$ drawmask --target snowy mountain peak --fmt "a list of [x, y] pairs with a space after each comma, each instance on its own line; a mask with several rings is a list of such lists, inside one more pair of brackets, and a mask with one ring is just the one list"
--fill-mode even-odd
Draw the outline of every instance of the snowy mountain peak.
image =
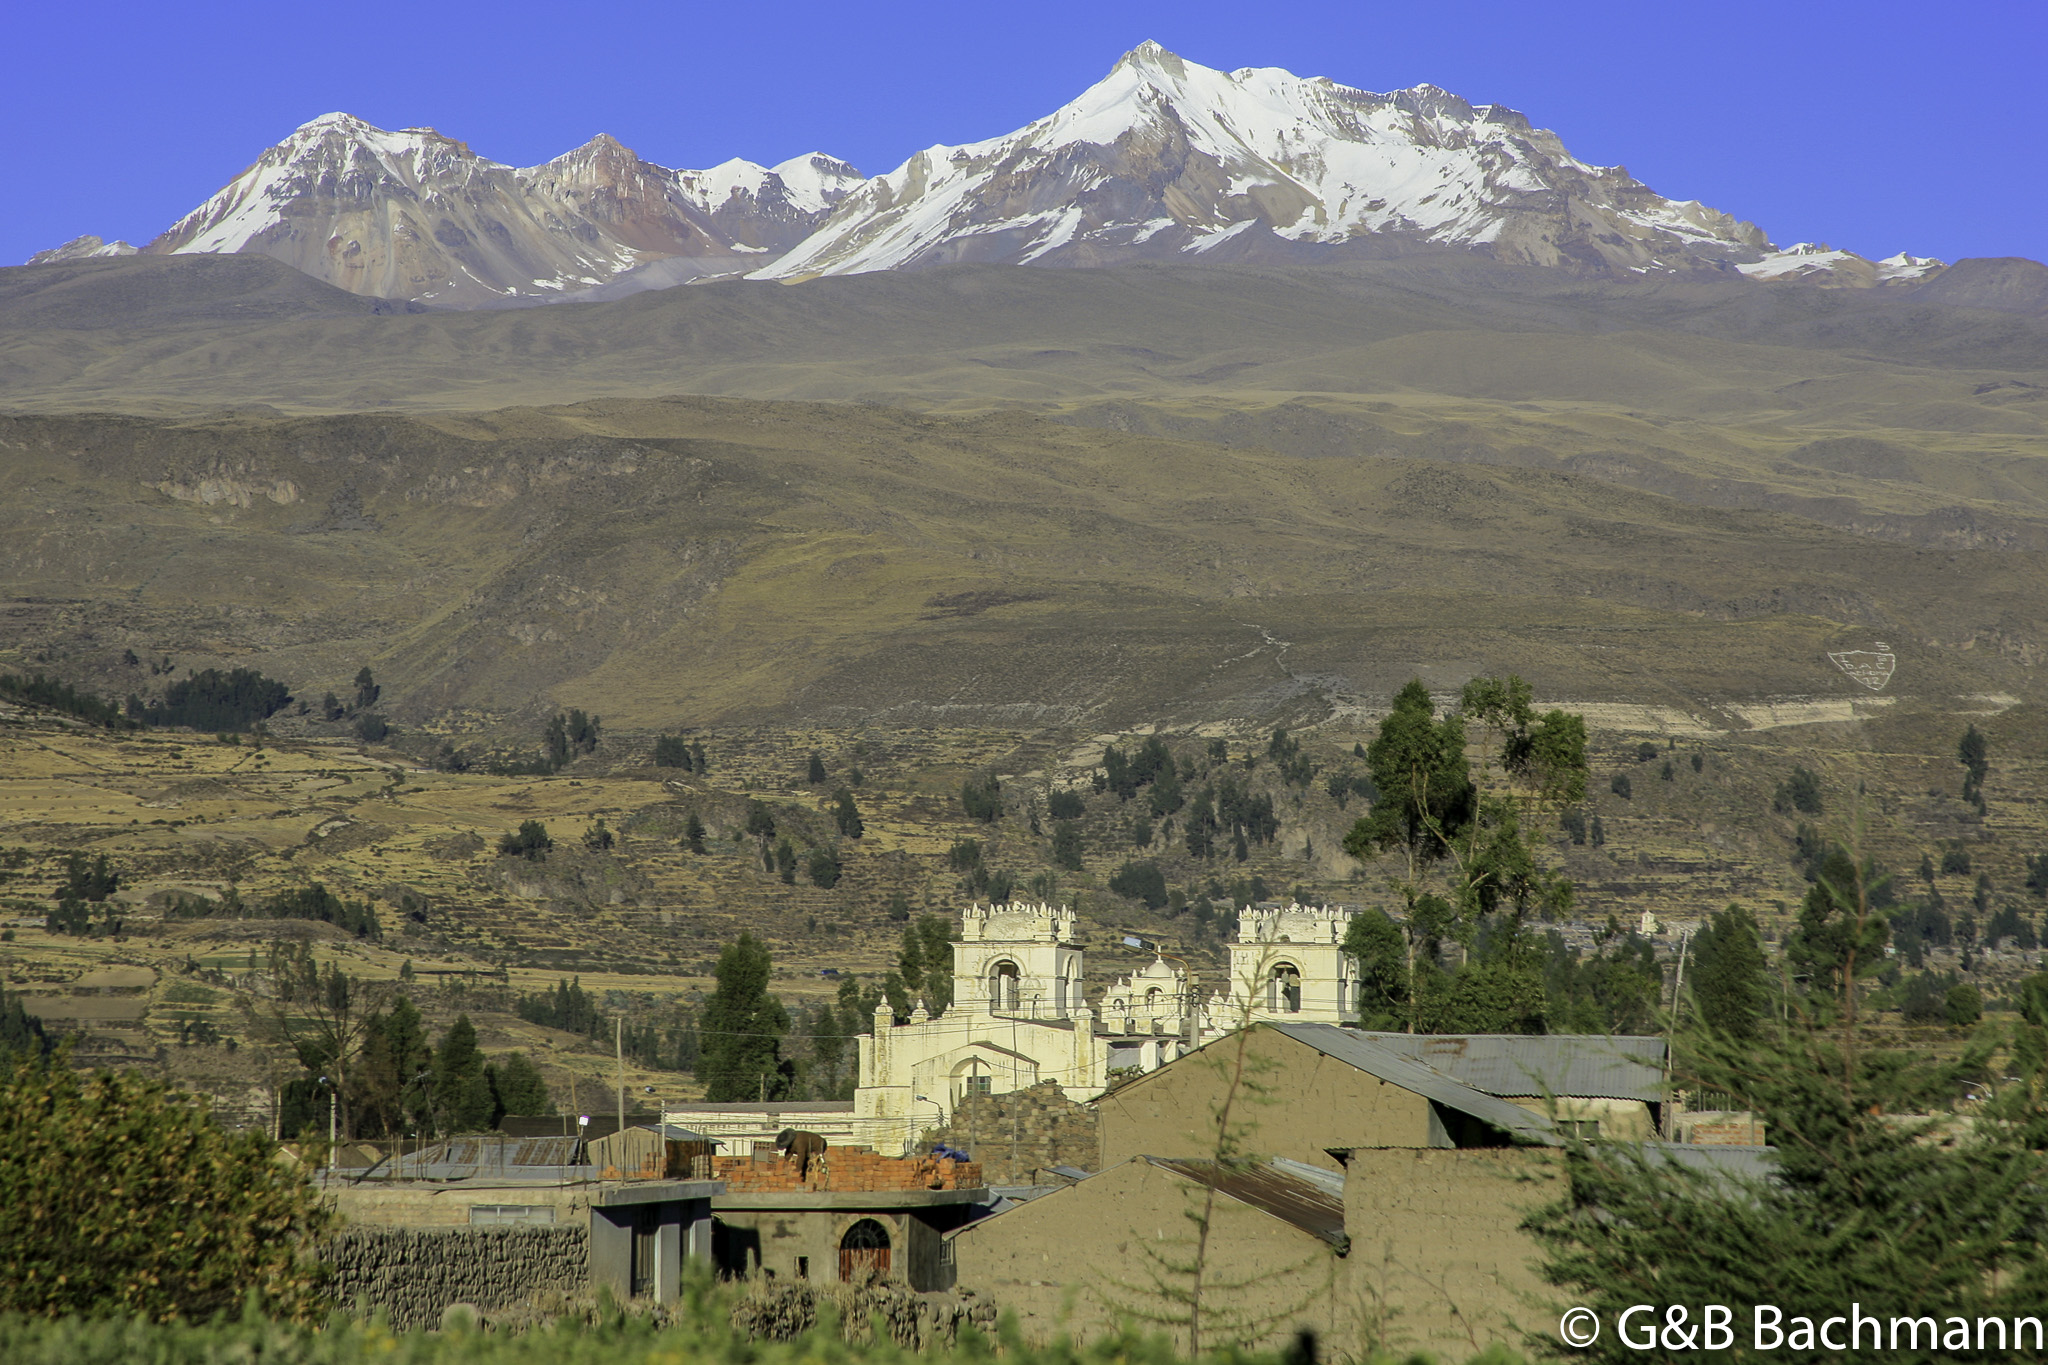
[[138, 248], [123, 240], [108, 242], [97, 236], [88, 234], [77, 237], [57, 247], [36, 253], [25, 263], [31, 265], [47, 265], [76, 260], [133, 255], [138, 254]]
[[601, 286], [648, 263], [681, 257], [689, 265], [669, 271], [672, 280], [738, 271], [793, 245], [807, 235], [859, 174], [833, 158], [817, 157], [792, 189], [776, 171], [738, 159], [707, 171], [676, 171], [647, 162], [607, 132], [539, 166], [516, 168], [479, 156], [467, 144], [430, 128], [384, 129], [342, 111], [305, 122], [143, 250], [159, 254], [254, 252], [270, 255], [353, 292], [463, 306], [527, 296], [558, 297]]
[[759, 277], [785, 279], [973, 260], [1076, 265], [1199, 254], [1216, 260], [1465, 247], [1511, 261], [1604, 273], [1720, 271], [1758, 256], [1769, 244], [1754, 227], [1695, 203], [1665, 201], [1618, 169], [1585, 165], [1513, 109], [1469, 102], [1433, 84], [1382, 94], [1268, 67], [1217, 72], [1147, 41], [1124, 55], [1106, 76], [1065, 106], [1005, 137], [928, 149], [848, 195], [814, 236]]

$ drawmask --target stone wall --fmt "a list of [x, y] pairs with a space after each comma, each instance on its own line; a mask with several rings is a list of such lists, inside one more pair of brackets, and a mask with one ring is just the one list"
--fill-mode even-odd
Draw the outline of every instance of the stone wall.
[[543, 1311], [552, 1303], [588, 1293], [588, 1232], [582, 1225], [527, 1227], [435, 1228], [359, 1228], [340, 1231], [323, 1246], [323, 1258], [334, 1268], [333, 1288], [338, 1302], [352, 1306], [359, 1302], [386, 1311], [395, 1330], [439, 1326], [450, 1305], [469, 1305], [484, 1315]]
[[1068, 1099], [1057, 1081], [1050, 1081], [1006, 1094], [972, 1096], [961, 1103], [946, 1126], [926, 1133], [925, 1138], [968, 1152], [980, 1169], [982, 1180], [991, 1185], [1031, 1185], [1051, 1182], [1037, 1173], [1060, 1164], [1090, 1171], [1097, 1169], [1100, 1145], [1096, 1107]]

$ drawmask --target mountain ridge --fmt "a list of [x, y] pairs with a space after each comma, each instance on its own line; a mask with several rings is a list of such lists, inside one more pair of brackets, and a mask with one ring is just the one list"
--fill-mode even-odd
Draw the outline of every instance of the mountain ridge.
[[[1381, 94], [1274, 68], [1208, 69], [1149, 41], [1123, 55], [1104, 78], [1041, 120], [982, 142], [932, 145], [871, 179], [838, 158], [814, 151], [770, 167], [736, 158], [702, 171], [661, 168], [604, 134], [534, 168], [507, 167], [432, 129], [385, 130], [340, 112], [310, 120], [141, 250], [144, 254], [265, 253], [350, 292], [456, 309], [616, 296], [736, 275], [775, 281], [963, 263], [1088, 267], [1155, 261], [1312, 264], [1450, 250], [1589, 276], [1718, 277], [1860, 289], [1926, 285], [1950, 267], [1905, 251], [1879, 262], [1810, 242], [1778, 248], [1758, 226], [1695, 201], [1662, 197], [1619, 166], [1595, 166], [1571, 155], [1557, 135], [1503, 104], [1475, 104], [1431, 83]], [[84, 236], [32, 258], [38, 265], [135, 250]], [[1970, 303], [1995, 307], [1980, 279]]]

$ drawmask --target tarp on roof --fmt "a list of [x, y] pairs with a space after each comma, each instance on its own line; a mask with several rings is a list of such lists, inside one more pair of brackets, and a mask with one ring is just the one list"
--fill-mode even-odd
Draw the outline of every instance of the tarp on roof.
[[1289, 1223], [1343, 1251], [1348, 1249], [1340, 1182], [1334, 1195], [1323, 1181], [1311, 1181], [1273, 1161], [1243, 1166], [1204, 1160], [1141, 1157], [1150, 1164], [1185, 1177]]
[[1311, 1023], [1275, 1023], [1268, 1026], [1343, 1063], [1484, 1122], [1522, 1141], [1554, 1146], [1559, 1140], [1555, 1126], [1548, 1117], [1525, 1109], [1468, 1085], [1375, 1040], [1376, 1036], [1334, 1025]]
[[1543, 1096], [1626, 1099], [1656, 1103], [1663, 1099], [1665, 1046], [1663, 1038], [1640, 1036], [1519, 1035], [1428, 1035], [1356, 1031], [1359, 1035], [1429, 1066], [1461, 1082], [1495, 1096], [1529, 1098]]

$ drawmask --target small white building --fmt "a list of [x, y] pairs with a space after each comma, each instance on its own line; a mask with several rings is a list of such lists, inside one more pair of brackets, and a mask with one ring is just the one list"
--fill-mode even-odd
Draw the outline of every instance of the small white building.
[[[1244, 1024], [1264, 1020], [1343, 1023], [1356, 1017], [1357, 967], [1340, 949], [1352, 911], [1335, 907], [1244, 908], [1230, 953], [1230, 980], [1204, 1000], [1187, 965], [1164, 954], [1106, 988], [1096, 1009], [1084, 999], [1084, 949], [1077, 939], [1075, 912], [1063, 906], [1015, 902], [966, 908], [954, 954], [953, 1003], [936, 1017], [920, 1001], [907, 1023], [898, 1026], [886, 1001], [877, 1007], [871, 1032], [859, 1037], [858, 1084], [850, 1113], [841, 1105], [676, 1107], [664, 1119], [728, 1138], [786, 1126], [812, 1129], [888, 1152], [905, 1150], [920, 1132], [942, 1125], [969, 1096], [1008, 1093], [1052, 1080], [1075, 1101], [1093, 1100], [1118, 1076], [1154, 1071], [1204, 1040]], [[761, 1108], [751, 1125], [734, 1110]]]

